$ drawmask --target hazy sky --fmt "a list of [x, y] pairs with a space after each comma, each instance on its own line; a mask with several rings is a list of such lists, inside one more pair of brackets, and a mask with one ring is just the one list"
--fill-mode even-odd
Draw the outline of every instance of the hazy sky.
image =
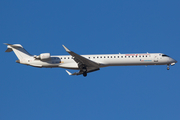
[[[148, 66], [108, 67], [96, 72], [89, 73], [87, 77], [79, 76], [70, 76], [61, 68], [36, 68], [16, 63], [17, 58], [13, 52], [9, 53], [5, 53], [6, 47], [3, 43], [20, 44], [29, 52], [34, 55], [38, 55], [47, 52], [53, 55], [64, 55], [68, 54], [61, 45], [63, 44], [71, 50], [79, 54], [100, 54], [133, 53], [164, 53], [179, 61], [180, 41], [180, 0], [170, 0], [153, 0], [149, 1], [143, 0], [110, 1], [106, 0], [97, 0], [83, 1], [79, 0], [73, 1], [50, 1], [44, 0], [18, 1], [0, 0], [0, 38], [1, 44], [0, 51], [1, 55], [0, 96], [0, 119], [3, 120], [101, 120], [130, 120], [134, 119], [141, 120], [180, 120], [180, 66], [178, 62], [175, 66], [170, 67], [170, 71], [166, 70], [166, 66]], [[76, 72], [73, 69], [69, 72]]]

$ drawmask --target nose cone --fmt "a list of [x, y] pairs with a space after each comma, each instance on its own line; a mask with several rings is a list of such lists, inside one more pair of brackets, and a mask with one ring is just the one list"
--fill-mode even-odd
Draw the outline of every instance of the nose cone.
[[171, 58], [170, 57], [170, 62], [173, 63], [177, 63], [177, 61], [175, 59]]

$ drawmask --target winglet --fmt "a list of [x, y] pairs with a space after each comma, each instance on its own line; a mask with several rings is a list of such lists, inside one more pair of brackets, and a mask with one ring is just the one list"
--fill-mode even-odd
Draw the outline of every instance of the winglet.
[[63, 45], [62, 45], [67, 52], [70, 52], [70, 50]]
[[66, 72], [70, 75], [72, 75], [72, 73], [70, 73], [67, 69]]

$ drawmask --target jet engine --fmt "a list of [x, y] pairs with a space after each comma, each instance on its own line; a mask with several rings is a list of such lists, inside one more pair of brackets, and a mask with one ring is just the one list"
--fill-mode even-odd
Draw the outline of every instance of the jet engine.
[[42, 60], [46, 60], [50, 59], [50, 53], [43, 53], [38, 56], [34, 56], [34, 58]]

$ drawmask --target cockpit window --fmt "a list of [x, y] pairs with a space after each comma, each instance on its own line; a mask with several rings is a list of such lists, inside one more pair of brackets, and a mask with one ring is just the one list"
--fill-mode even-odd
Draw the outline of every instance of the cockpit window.
[[170, 57], [167, 55], [163, 54], [162, 57]]

